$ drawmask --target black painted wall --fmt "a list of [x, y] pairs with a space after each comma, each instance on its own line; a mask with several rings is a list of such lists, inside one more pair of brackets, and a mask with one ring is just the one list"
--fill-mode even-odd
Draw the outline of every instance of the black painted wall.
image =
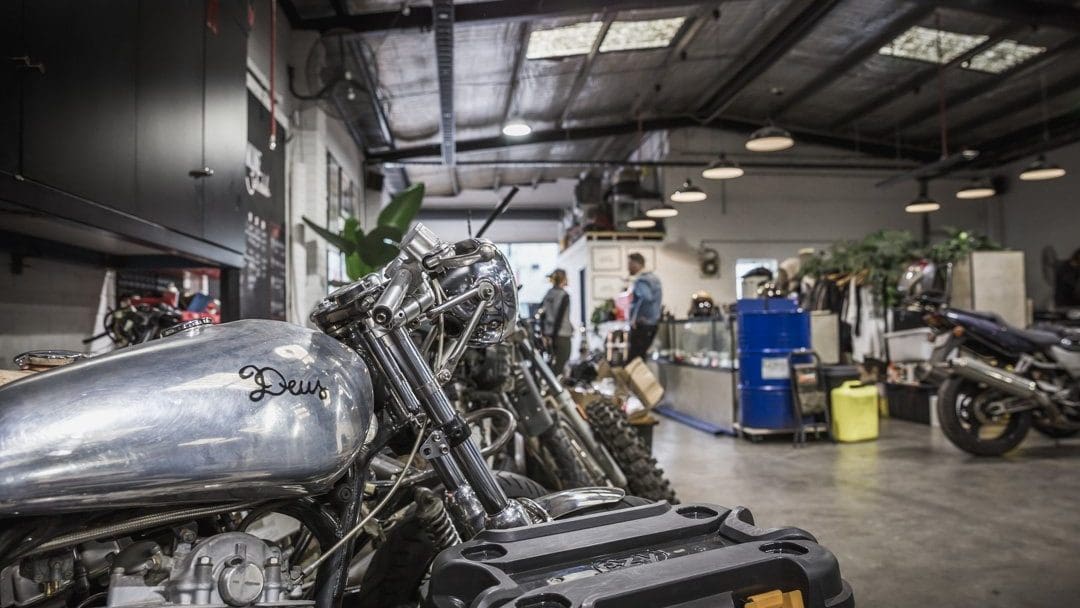
[[[245, 82], [247, 37], [246, 4], [241, 0], [79, 0], [8, 0], [0, 3], [0, 45], [4, 62], [0, 67], [0, 171], [58, 190], [69, 196], [71, 205], [94, 206], [135, 216], [149, 222], [131, 237], [151, 241], [162, 228], [238, 252], [244, 252], [244, 161], [247, 131], [247, 95]], [[44, 73], [7, 58], [22, 56], [44, 67]], [[211, 168], [213, 176], [193, 177], [191, 172]], [[109, 229], [109, 213], [102, 213], [101, 228]]]

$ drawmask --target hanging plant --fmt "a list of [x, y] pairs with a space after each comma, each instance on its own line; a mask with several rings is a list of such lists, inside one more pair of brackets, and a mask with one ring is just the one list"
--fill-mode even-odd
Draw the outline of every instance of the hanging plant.
[[398, 252], [398, 245], [413, 222], [421, 206], [424, 194], [424, 184], [417, 183], [395, 195], [387, 205], [380, 211], [375, 227], [365, 234], [356, 219], [351, 217], [346, 219], [344, 229], [337, 235], [306, 217], [301, 218], [309, 227], [346, 255], [346, 271], [349, 279], [355, 281], [392, 261]]

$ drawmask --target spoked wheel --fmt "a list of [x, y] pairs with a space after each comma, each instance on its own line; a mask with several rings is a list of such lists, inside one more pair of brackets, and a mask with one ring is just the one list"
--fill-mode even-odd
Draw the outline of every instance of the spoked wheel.
[[954, 377], [943, 383], [939, 392], [937, 408], [941, 427], [947, 438], [960, 449], [977, 456], [999, 456], [1017, 447], [1025, 437], [1031, 426], [1031, 413], [1027, 411], [1007, 413], [1003, 411], [1003, 403], [1013, 400], [1008, 395], [982, 384], [970, 380]]

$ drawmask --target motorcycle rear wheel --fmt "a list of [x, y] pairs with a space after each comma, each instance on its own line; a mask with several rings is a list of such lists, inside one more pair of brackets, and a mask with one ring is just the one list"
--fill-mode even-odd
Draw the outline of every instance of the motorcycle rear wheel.
[[[1016, 448], [1026, 436], [1032, 424], [1031, 412], [1011, 413], [1006, 420], [989, 427], [980, 422], [977, 410], [980, 406], [980, 400], [993, 396], [994, 389], [967, 379], [952, 377], [945, 381], [939, 389], [937, 404], [938, 418], [943, 432], [953, 445], [964, 451], [977, 456], [1000, 456]], [[991, 436], [984, 432], [989, 429]]]

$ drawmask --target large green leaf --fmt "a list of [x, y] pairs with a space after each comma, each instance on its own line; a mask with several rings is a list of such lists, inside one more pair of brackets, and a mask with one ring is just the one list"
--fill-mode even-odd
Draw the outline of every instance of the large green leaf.
[[400, 230], [403, 235], [415, 218], [422, 204], [424, 193], [424, 183], [417, 183], [398, 193], [378, 215], [378, 226], [392, 226]]
[[348, 240], [354, 244], [358, 244], [363, 237], [363, 232], [360, 228], [358, 220], [353, 217], [348, 217], [345, 222], [344, 228], [342, 232], [342, 237]]
[[353, 252], [346, 257], [346, 272], [351, 281], [355, 281], [368, 274], [374, 271], [374, 267], [364, 263], [360, 256], [357, 252]]
[[385, 242], [399, 243], [405, 233], [395, 226], [385, 225], [379, 225], [365, 236], [358, 245], [357, 250], [364, 262], [374, 267], [382, 266], [392, 261], [399, 251], [399, 246]]
[[355, 251], [356, 246], [353, 242], [318, 225], [306, 217], [302, 217], [303, 221], [314, 231], [319, 235], [325, 239], [332, 245], [336, 247], [346, 254], [349, 254]]

